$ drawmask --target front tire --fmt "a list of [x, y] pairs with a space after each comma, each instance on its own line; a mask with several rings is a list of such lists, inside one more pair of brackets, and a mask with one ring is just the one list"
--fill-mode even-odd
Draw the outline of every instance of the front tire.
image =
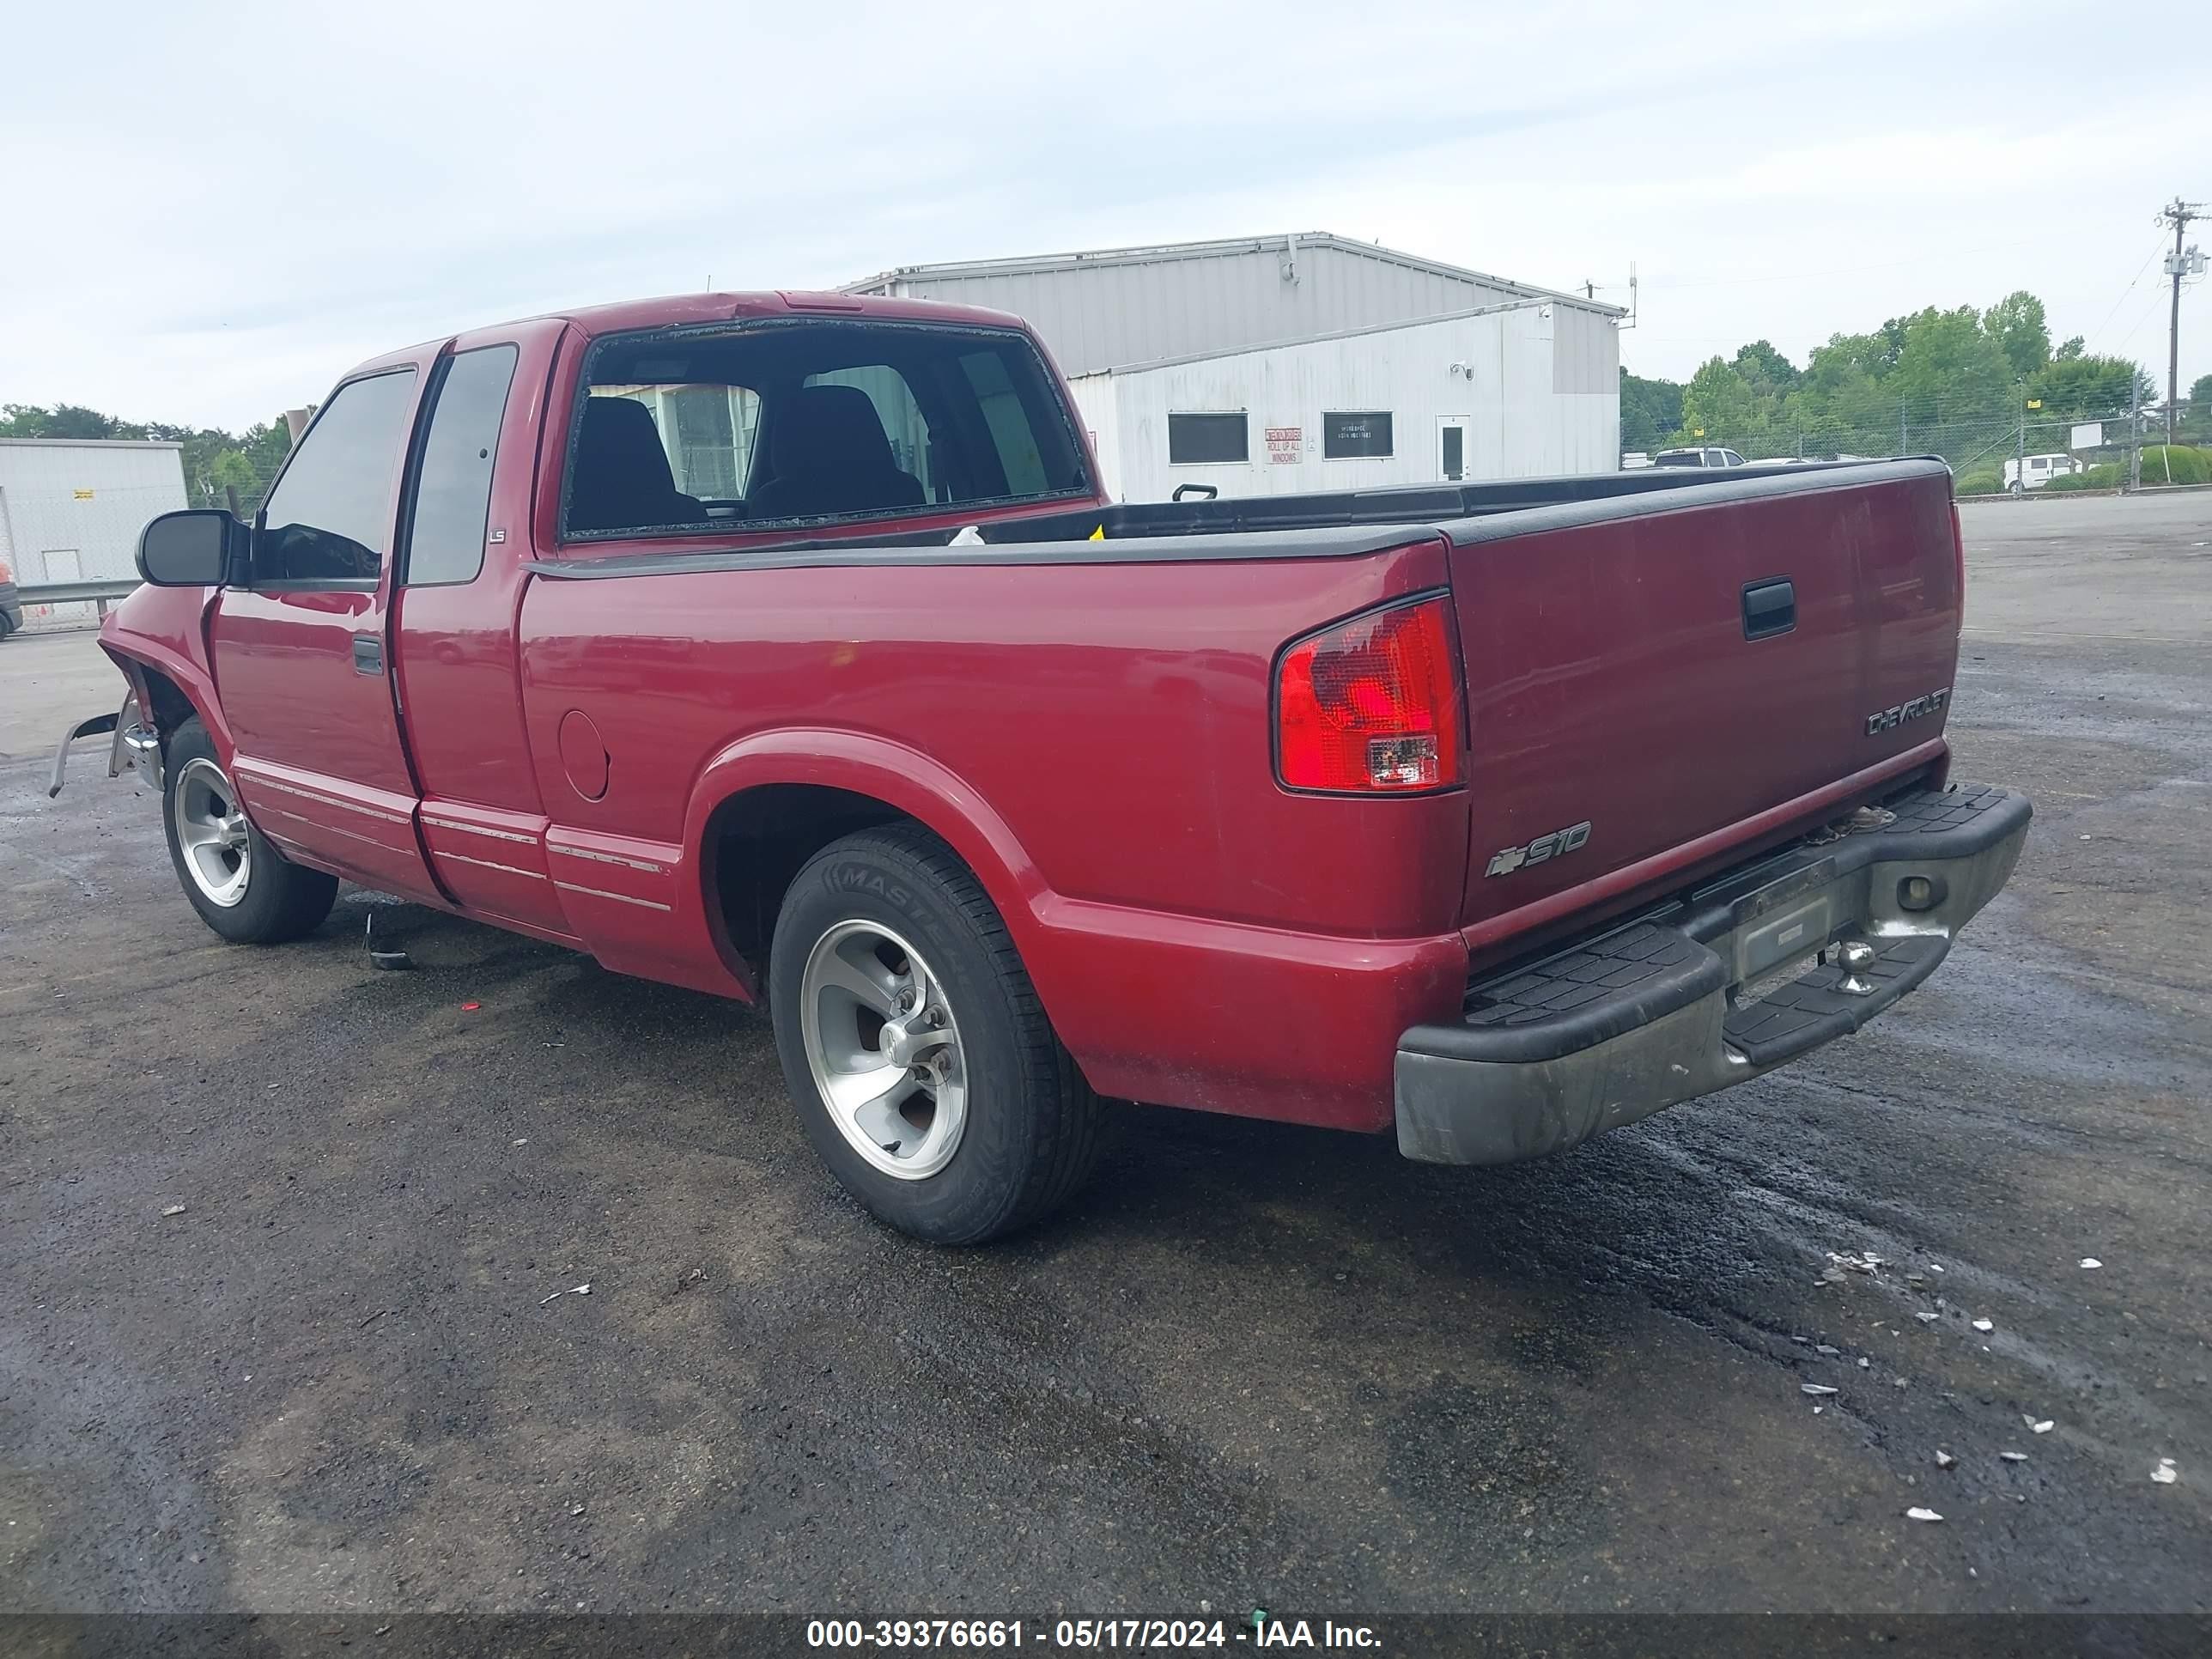
[[880, 1220], [913, 1237], [941, 1244], [976, 1244], [1030, 1224], [1066, 1200], [1094, 1169], [1109, 1115], [1053, 1030], [999, 914], [970, 872], [939, 839], [915, 825], [861, 831], [830, 845], [801, 869], [783, 900], [769, 958], [769, 999], [779, 1054], [804, 1128], [812, 1146], [843, 1186]]
[[207, 926], [224, 939], [239, 943], [270, 944], [297, 939], [318, 927], [333, 907], [337, 878], [291, 863], [248, 821], [204, 724], [196, 716], [179, 726], [167, 744], [163, 784], [163, 818], [172, 861], [185, 895]]

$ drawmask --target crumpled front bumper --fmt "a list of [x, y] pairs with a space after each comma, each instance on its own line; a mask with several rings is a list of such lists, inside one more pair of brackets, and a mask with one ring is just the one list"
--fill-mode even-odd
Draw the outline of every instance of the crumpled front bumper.
[[[2033, 811], [2027, 797], [1996, 787], [1954, 785], [1913, 791], [1883, 803], [1893, 820], [1817, 844], [1808, 842], [1716, 878], [1668, 905], [1526, 965], [1472, 983], [1460, 1023], [1414, 1026], [1401, 1036], [1395, 1069], [1395, 1115], [1401, 1152], [1424, 1162], [1501, 1164], [1557, 1152], [1680, 1102], [1750, 1079], [1867, 1024], [1923, 981], [1941, 964], [1956, 933], [2002, 887], [2016, 863]], [[1818, 963], [1793, 979], [1792, 967], [1811, 957]]]

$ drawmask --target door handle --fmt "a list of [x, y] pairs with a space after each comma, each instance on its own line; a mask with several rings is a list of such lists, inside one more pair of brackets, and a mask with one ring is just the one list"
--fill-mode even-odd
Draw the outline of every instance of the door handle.
[[373, 635], [357, 634], [352, 636], [352, 653], [354, 668], [357, 673], [380, 677], [384, 671], [383, 643], [380, 638]]
[[1793, 631], [1796, 622], [1793, 582], [1787, 579], [1776, 579], [1745, 585], [1741, 593], [1741, 611], [1744, 636], [1749, 641]]

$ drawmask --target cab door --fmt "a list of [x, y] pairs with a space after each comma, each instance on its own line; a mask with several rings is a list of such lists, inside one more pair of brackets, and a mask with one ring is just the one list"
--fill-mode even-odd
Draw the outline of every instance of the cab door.
[[549, 823], [523, 715], [516, 629], [524, 586], [541, 410], [562, 325], [536, 322], [461, 337], [435, 369], [417, 444], [399, 558], [392, 643], [410, 760], [422, 794], [418, 817], [423, 847], [440, 885], [465, 912], [564, 944], [574, 945], [545, 851]]
[[255, 522], [250, 585], [222, 591], [211, 618], [211, 657], [219, 694], [236, 746], [231, 769], [243, 804], [254, 823], [287, 854], [375, 889], [447, 905], [422, 858], [415, 821], [417, 794], [403, 743], [390, 675], [388, 628], [399, 485], [427, 362], [395, 359], [340, 384], [302, 437]]

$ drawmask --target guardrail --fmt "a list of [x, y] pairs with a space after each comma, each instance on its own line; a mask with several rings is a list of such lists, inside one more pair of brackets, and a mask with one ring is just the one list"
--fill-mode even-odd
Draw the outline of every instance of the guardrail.
[[19, 601], [25, 605], [88, 602], [94, 603], [98, 615], [104, 618], [110, 604], [125, 599], [141, 584], [136, 577], [129, 578], [18, 585]]

